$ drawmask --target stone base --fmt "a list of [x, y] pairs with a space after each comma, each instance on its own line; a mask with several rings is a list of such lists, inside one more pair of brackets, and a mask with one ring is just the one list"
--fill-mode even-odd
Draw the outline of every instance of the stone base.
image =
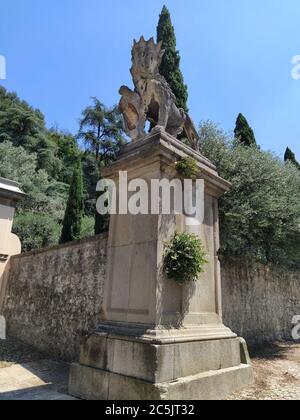
[[253, 373], [251, 365], [240, 365], [236, 367], [207, 372], [192, 376], [183, 378], [170, 382], [155, 384], [130, 377], [120, 375], [97, 369], [74, 364], [71, 367], [69, 389], [69, 393], [75, 397], [90, 400], [148, 400], [152, 401], [167, 400], [221, 400], [232, 393], [240, 389], [253, 383]]
[[183, 334], [181, 342], [176, 340], [165, 344], [154, 344], [141, 338], [124, 336], [112, 336], [106, 333], [94, 333], [81, 349], [80, 364], [72, 364], [70, 376], [69, 393], [77, 397], [90, 400], [190, 400], [222, 399], [230, 393], [249, 385], [253, 382], [253, 374], [246, 344], [241, 338], [221, 338], [212, 340], [184, 341], [188, 338]]

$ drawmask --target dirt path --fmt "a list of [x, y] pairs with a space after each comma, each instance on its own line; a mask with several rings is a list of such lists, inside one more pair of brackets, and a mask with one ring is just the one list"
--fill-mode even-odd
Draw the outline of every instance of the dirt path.
[[292, 343], [278, 343], [271, 346], [254, 350], [251, 352], [253, 365], [255, 373], [255, 382], [254, 386], [231, 396], [228, 400], [300, 400], [300, 344]]

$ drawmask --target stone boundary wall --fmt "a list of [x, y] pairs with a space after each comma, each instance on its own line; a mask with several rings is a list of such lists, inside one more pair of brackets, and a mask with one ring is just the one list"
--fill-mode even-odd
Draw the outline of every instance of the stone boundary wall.
[[[2, 307], [0, 302], [0, 314], [4, 314], [7, 320], [8, 334], [51, 354], [69, 361], [78, 361], [81, 340], [96, 327], [101, 315], [103, 298], [103, 288], [106, 272], [107, 250], [107, 236], [101, 235], [80, 241], [39, 251], [12, 257], [5, 275], [6, 289], [2, 291], [3, 300]], [[224, 323], [240, 336], [244, 337], [251, 345], [258, 344], [269, 341], [291, 339], [292, 321], [293, 315], [300, 315], [300, 272], [289, 272], [261, 265], [252, 265], [244, 261], [222, 261], [222, 279]]]
[[101, 235], [76, 242], [39, 251], [19, 255], [11, 258], [8, 273], [6, 273], [6, 286], [5, 295], [0, 313], [5, 316], [7, 323], [8, 335], [12, 336], [60, 358], [70, 361], [77, 360], [79, 355], [80, 341], [90, 331], [95, 328], [101, 314], [107, 254], [107, 237]]
[[300, 271], [288, 271], [270, 266], [250, 263], [242, 260], [222, 261], [222, 286], [224, 323], [241, 336], [245, 338], [250, 345], [255, 345], [278, 340], [292, 340], [292, 320], [295, 315], [300, 315]]

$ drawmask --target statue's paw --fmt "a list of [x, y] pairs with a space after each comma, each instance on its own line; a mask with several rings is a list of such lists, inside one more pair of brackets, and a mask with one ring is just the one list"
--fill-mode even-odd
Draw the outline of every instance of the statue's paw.
[[182, 134], [184, 129], [183, 127], [178, 127], [176, 128], [172, 127], [174, 128], [169, 128], [168, 127], [167, 132], [170, 134], [174, 137], [177, 137]]
[[166, 131], [165, 127], [160, 125], [157, 125], [150, 131], [153, 132]]

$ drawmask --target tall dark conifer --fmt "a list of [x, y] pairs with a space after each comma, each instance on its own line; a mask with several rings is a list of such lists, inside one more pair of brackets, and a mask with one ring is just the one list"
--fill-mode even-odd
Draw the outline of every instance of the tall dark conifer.
[[257, 145], [254, 133], [247, 120], [244, 116], [244, 115], [240, 113], [237, 118], [236, 125], [234, 132], [236, 139], [240, 141], [242, 145], [249, 146], [247, 147]]
[[65, 213], [60, 241], [60, 243], [66, 243], [71, 241], [80, 239], [81, 235], [82, 222], [84, 205], [83, 173], [82, 168], [81, 160], [79, 157], [75, 167], [69, 192], [69, 196]]
[[[110, 214], [103, 215], [99, 213], [98, 212], [96, 208], [95, 218], [95, 222], [94, 229], [95, 235], [101, 234], [107, 232], [108, 232], [109, 228], [110, 218]], [[97, 193], [97, 200], [100, 196], [100, 193]]]
[[300, 165], [296, 158], [295, 154], [294, 154], [290, 148], [287, 148], [285, 154], [284, 158], [285, 162], [291, 162], [293, 164], [300, 170]]
[[188, 111], [187, 103], [188, 97], [188, 90], [186, 84], [185, 86], [183, 75], [180, 69], [180, 55], [176, 48], [176, 37], [174, 28], [172, 24], [170, 13], [166, 6], [164, 6], [160, 15], [157, 30], [157, 42], [163, 41], [162, 42], [163, 47], [166, 51], [164, 55], [160, 69], [160, 72], [165, 78], [169, 84], [177, 100], [177, 107], [185, 109], [183, 110]]

